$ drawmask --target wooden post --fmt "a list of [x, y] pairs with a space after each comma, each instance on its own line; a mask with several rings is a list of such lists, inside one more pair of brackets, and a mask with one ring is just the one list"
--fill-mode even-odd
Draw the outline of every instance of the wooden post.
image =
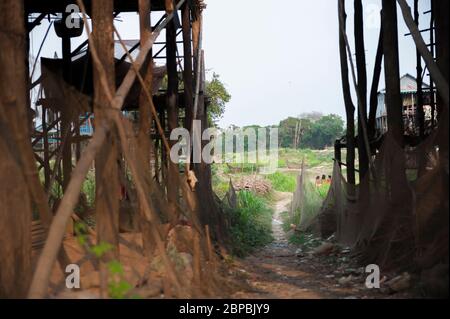
[[[423, 92], [422, 85], [423, 87], [422, 75], [423, 71], [422, 64], [422, 59], [420, 53], [418, 49], [416, 49], [416, 71], [417, 71], [416, 75], [417, 91], [416, 108], [417, 122], [419, 129], [419, 136], [423, 139], [425, 135], [425, 124], [424, 126], [425, 116], [423, 106]], [[418, 0], [414, 0], [414, 20], [418, 28], [419, 26], [419, 11]], [[414, 108], [414, 103], [413, 106]]]
[[185, 113], [185, 128], [191, 132], [192, 123], [193, 117], [193, 110], [194, 96], [193, 92], [194, 88], [193, 73], [192, 48], [191, 39], [191, 32], [190, 9], [187, 3], [182, 7], [182, 24], [183, 36], [184, 58], [184, 72], [183, 76], [184, 80]]
[[[96, 227], [98, 236], [97, 239], [98, 243], [107, 243], [112, 245], [113, 249], [107, 252], [104, 256], [100, 265], [101, 277], [101, 286], [103, 293], [107, 288], [107, 284], [108, 276], [105, 262], [119, 258], [119, 196], [120, 192], [119, 183], [118, 154], [118, 142], [114, 128], [107, 135], [106, 139], [96, 157], [95, 161], [96, 183]], [[92, 3], [93, 37], [95, 46], [104, 69], [110, 92], [115, 93], [114, 49], [113, 26], [113, 0], [97, 0]], [[102, 87], [101, 82], [101, 76], [96, 68], [94, 68], [94, 111], [96, 124], [96, 128], [108, 118], [106, 107], [107, 108], [111, 107], [106, 93]]]
[[387, 0], [382, 0], [383, 10], [382, 17], [383, 23], [383, 39], [384, 61], [384, 66], [386, 86], [386, 103], [388, 123], [388, 129], [399, 145], [403, 145], [403, 109], [400, 91], [399, 61], [397, 23], [397, 10], [395, 1]]
[[339, 42], [340, 54], [341, 74], [343, 90], [344, 101], [346, 112], [347, 131], [346, 138], [347, 156], [346, 154], [347, 176], [348, 183], [354, 185], [355, 183], [355, 159], [354, 114], [355, 108], [353, 103], [351, 97], [348, 73], [348, 65], [347, 58], [348, 60], [344, 35], [341, 30], [346, 30], [346, 23], [345, 0], [339, 0], [338, 5], [338, 9], [340, 17], [339, 22], [341, 24], [339, 30]]
[[[151, 152], [154, 147], [151, 141], [151, 130], [152, 118], [151, 107], [144, 90], [141, 89], [139, 100], [140, 123], [138, 135], [138, 142], [145, 162], [144, 170], [149, 176], [151, 179]], [[152, 33], [151, 20], [151, 0], [139, 0], [140, 42], [141, 40], [141, 45], [145, 45], [147, 41], [149, 41]], [[142, 206], [140, 207], [141, 213], [141, 229], [145, 256], [151, 256], [155, 250], [156, 246], [152, 238], [151, 231], [151, 226], [149, 222], [145, 220]], [[151, 89], [153, 80], [153, 64], [152, 53], [150, 52], [142, 69], [146, 71], [143, 76], [146, 87]]]
[[[177, 62], [177, 58], [176, 29], [175, 24], [172, 20], [166, 27], [166, 48], [168, 81], [167, 96], [167, 110], [169, 135], [171, 131], [179, 126], [178, 121], [178, 87], [179, 83], [178, 79]], [[167, 154], [168, 166], [168, 173], [167, 194], [169, 203], [177, 203], [179, 194], [179, 172], [178, 163], [174, 163], [170, 158], [170, 154]], [[171, 210], [169, 218], [173, 221], [177, 218]], [[177, 141], [170, 141], [170, 146], [174, 145]]]
[[354, 0], [354, 25], [355, 47], [357, 70], [358, 86], [357, 88], [360, 101], [357, 102], [361, 104], [362, 108], [358, 108], [358, 153], [360, 182], [364, 177], [368, 170], [368, 156], [365, 144], [363, 130], [363, 122], [367, 123], [367, 83], [366, 64], [364, 38], [364, 30], [363, 13], [362, 0]]
[[382, 69], [383, 51], [383, 26], [381, 21], [381, 24], [379, 38], [374, 68], [373, 77], [370, 95], [370, 107], [368, 123], [369, 138], [374, 138], [376, 133], [376, 113], [378, 105], [378, 88]]
[[340, 140], [336, 140], [334, 144], [334, 155], [335, 159], [337, 162], [340, 168], [342, 168], [342, 161], [341, 146], [341, 142]]
[[[403, 108], [400, 90], [399, 61], [398, 50], [397, 13], [396, 2], [389, 0], [382, 0], [383, 35], [384, 65], [386, 88], [386, 93], [385, 100], [387, 112], [388, 135], [392, 137], [400, 147], [403, 147], [403, 137], [404, 133], [403, 122]], [[393, 211], [398, 210], [398, 216], [408, 214], [407, 210], [401, 210], [402, 200], [406, 197], [405, 193], [407, 188], [405, 184], [405, 165], [404, 160], [392, 160], [391, 171], [392, 172], [388, 178], [388, 183], [390, 190], [391, 202]]]
[[[72, 169], [72, 138], [71, 129], [72, 117], [74, 110], [71, 110], [69, 105], [64, 105], [61, 112], [61, 141], [63, 142], [62, 149], [62, 158], [63, 180], [63, 189], [65, 190], [70, 180]], [[63, 77], [67, 84], [70, 82], [72, 74], [71, 69], [71, 41], [70, 37], [65, 33], [62, 38], [62, 48], [63, 70]], [[68, 15], [68, 14], [64, 12], [62, 20], [65, 21]]]
[[50, 168], [49, 146], [48, 139], [47, 118], [47, 108], [42, 105], [42, 127], [44, 154], [44, 181], [45, 189], [49, 189], [50, 178], [51, 166]]
[[16, 144], [19, 138], [29, 138], [29, 122], [27, 106], [27, 89], [28, 77], [25, 64], [26, 38], [23, 1], [11, 0], [0, 1], [0, 23], [3, 29], [0, 33], [0, 65], [3, 69], [0, 73], [0, 123], [1, 129], [7, 131], [13, 140], [9, 139], [4, 133], [0, 134], [0, 178], [4, 186], [0, 192], [0, 266], [0, 298], [25, 298], [31, 277], [31, 221], [32, 211], [30, 198], [23, 172], [11, 146]]
[[[143, 90], [141, 92], [139, 99], [139, 108], [140, 122], [138, 138], [141, 149], [144, 155], [147, 167], [150, 169], [150, 160], [151, 144], [150, 140], [152, 117], [150, 106], [150, 104]], [[151, 0], [139, 0], [139, 10], [140, 32], [140, 39], [141, 45], [145, 45], [148, 40], [149, 42], [152, 32], [150, 11], [151, 13]], [[144, 70], [144, 79], [146, 87], [152, 88], [153, 74], [153, 63], [152, 54], [147, 55], [147, 59], [142, 69]]]
[[[448, 35], [449, 37], [449, 20], [448, 13], [450, 4], [449, 1], [439, 1], [433, 0], [433, 6], [435, 19], [436, 54], [436, 61], [444, 79], [448, 84], [449, 80], [449, 61], [450, 57]], [[448, 128], [449, 124], [449, 115], [448, 111], [449, 105], [446, 105], [444, 95], [447, 95], [446, 99], [448, 102], [448, 86], [447, 87], [447, 93], [440, 89], [439, 83], [437, 83], [437, 113], [438, 121], [440, 128], [439, 145], [442, 158], [448, 158], [449, 142]]]
[[[432, 57], [434, 58], [435, 56], [435, 47], [434, 40], [435, 42], [434, 32], [435, 34], [434, 25], [434, 1], [431, 1], [430, 18], [429, 30], [430, 42], [430, 52]], [[431, 118], [431, 129], [433, 130], [435, 126], [435, 119], [436, 107], [435, 103], [434, 84], [433, 79], [431, 73], [429, 73], [430, 92], [430, 96]]]

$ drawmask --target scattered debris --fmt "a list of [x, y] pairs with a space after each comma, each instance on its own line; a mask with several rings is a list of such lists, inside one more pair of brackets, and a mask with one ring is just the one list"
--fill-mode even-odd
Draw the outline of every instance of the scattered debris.
[[313, 250], [312, 254], [315, 255], [328, 255], [334, 252], [336, 248], [336, 245], [328, 242], [324, 242], [324, 243]]
[[338, 281], [338, 282], [341, 286], [348, 287], [350, 286], [352, 282], [352, 281], [356, 278], [351, 275], [350, 275], [346, 277], [341, 277]]
[[409, 289], [411, 286], [411, 276], [409, 273], [405, 272], [404, 273], [394, 278], [387, 282], [386, 281], [386, 286], [393, 292], [400, 292]]
[[253, 191], [254, 192], [258, 194], [265, 195], [269, 193], [271, 191], [272, 187], [271, 183], [269, 181], [257, 176], [246, 176], [235, 182], [234, 187], [236, 191], [245, 190]]

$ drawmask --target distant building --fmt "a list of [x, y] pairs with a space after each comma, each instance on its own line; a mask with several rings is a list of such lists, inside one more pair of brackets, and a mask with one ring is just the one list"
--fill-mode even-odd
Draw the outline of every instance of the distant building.
[[[418, 127], [419, 129], [417, 111], [417, 85], [416, 78], [408, 74], [406, 74], [400, 78], [400, 85], [402, 100], [405, 135], [415, 136], [418, 135]], [[384, 89], [378, 92], [378, 103], [376, 117], [376, 127], [379, 133], [383, 134], [387, 132], [388, 128], [386, 107], [385, 100], [386, 90]], [[432, 113], [430, 104], [432, 95], [430, 91], [430, 86], [424, 82], [422, 86], [423, 94], [423, 101], [425, 116], [425, 128], [429, 130], [431, 126]]]

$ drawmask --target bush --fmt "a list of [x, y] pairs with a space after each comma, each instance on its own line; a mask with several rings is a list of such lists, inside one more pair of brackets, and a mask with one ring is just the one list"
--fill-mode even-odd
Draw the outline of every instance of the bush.
[[254, 250], [255, 248], [263, 246], [271, 242], [273, 239], [271, 232], [272, 212], [266, 199], [258, 196], [252, 192], [248, 191], [241, 191], [237, 193], [238, 201], [238, 208], [235, 210], [229, 210], [230, 220], [230, 230], [233, 248], [233, 253], [238, 256], [243, 256]]
[[277, 173], [271, 174], [266, 176], [267, 179], [271, 181], [273, 189], [277, 191], [284, 192], [294, 192], [296, 187], [296, 178], [294, 175], [290, 174], [284, 174], [280, 172], [275, 172]]
[[83, 183], [82, 188], [82, 192], [86, 195], [87, 199], [87, 204], [92, 208], [95, 204], [95, 175], [94, 171], [90, 171], [87, 175], [86, 178]]

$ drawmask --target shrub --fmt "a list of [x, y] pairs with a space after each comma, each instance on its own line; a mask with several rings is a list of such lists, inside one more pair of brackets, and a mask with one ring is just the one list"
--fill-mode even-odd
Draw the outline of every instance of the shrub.
[[280, 172], [277, 172], [266, 176], [267, 179], [271, 181], [273, 189], [277, 191], [284, 192], [294, 192], [296, 187], [296, 178], [294, 175], [290, 174], [284, 174]]
[[252, 192], [248, 191], [240, 191], [238, 194], [238, 208], [235, 210], [229, 210], [230, 220], [230, 230], [233, 248], [233, 253], [238, 256], [243, 256], [249, 253], [258, 247], [265, 245], [273, 240], [271, 233], [272, 212], [266, 199], [258, 196]]

